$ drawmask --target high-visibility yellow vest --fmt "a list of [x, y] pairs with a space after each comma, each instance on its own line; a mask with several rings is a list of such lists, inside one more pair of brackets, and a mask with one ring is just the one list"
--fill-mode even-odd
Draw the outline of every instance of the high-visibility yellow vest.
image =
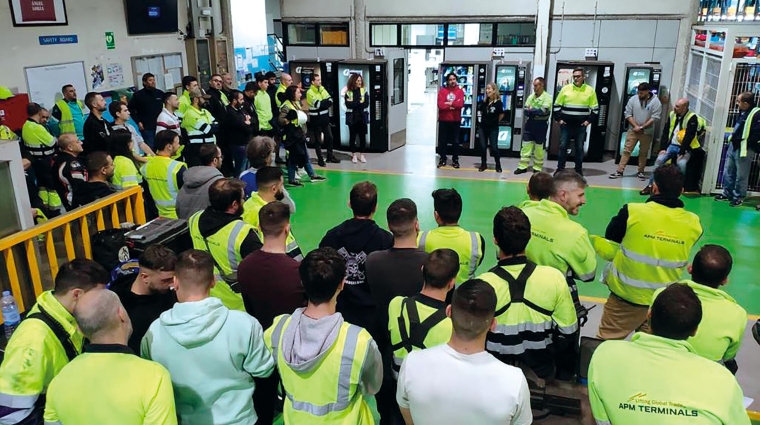
[[142, 166], [141, 172], [148, 184], [150, 192], [157, 207], [160, 217], [177, 219], [175, 206], [178, 193], [178, 185], [177, 176], [182, 167], [186, 167], [185, 163], [162, 156], [156, 156], [148, 157], [148, 162]]
[[[248, 200], [245, 201], [244, 206], [244, 212], [242, 216], [243, 221], [251, 225], [256, 231], [263, 244], [264, 241], [264, 236], [259, 226], [259, 211], [268, 203], [261, 198], [257, 192], [253, 192]], [[292, 258], [299, 262], [303, 260], [303, 254], [291, 230], [286, 239], [286, 254]]]
[[394, 378], [398, 378], [398, 374], [403, 361], [410, 352], [432, 347], [446, 343], [450, 340], [452, 333], [452, 320], [445, 315], [445, 302], [436, 300], [422, 295], [412, 297], [395, 297], [390, 303], [388, 309], [388, 329], [393, 352], [393, 363], [392, 367]]
[[593, 114], [598, 113], [599, 107], [595, 89], [587, 84], [583, 84], [579, 87], [572, 83], [563, 86], [554, 102], [554, 112], [567, 121], [568, 119], [573, 120], [579, 120]]
[[[8, 342], [0, 369], [0, 405], [20, 409], [14, 414], [20, 421], [32, 413], [40, 395], [44, 394], [53, 379], [70, 361], [65, 349], [61, 342], [50, 327], [40, 320], [28, 318], [21, 322]], [[62, 329], [69, 337], [74, 350], [79, 354], [83, 345], [84, 338], [74, 318], [54, 296], [52, 291], [45, 291], [37, 298], [37, 302], [28, 313], [30, 314], [39, 313], [42, 309], [61, 325]]]
[[280, 100], [280, 94], [285, 92], [287, 88], [287, 86], [280, 84], [277, 89], [275, 93], [275, 101], [278, 108], [281, 108], [283, 101]]
[[[650, 304], [654, 291], [678, 281], [689, 262], [690, 251], [702, 234], [702, 228], [698, 216], [681, 208], [670, 208], [654, 202], [628, 204], [629, 217], [627, 223], [627, 230], [620, 246], [615, 252], [613, 260], [604, 271], [603, 279], [612, 293], [631, 303], [646, 306]], [[607, 240], [596, 240], [602, 244]]]
[[246, 311], [243, 300], [238, 288], [233, 289], [221, 276], [236, 274], [239, 263], [243, 260], [240, 250], [241, 246], [253, 227], [240, 220], [233, 220], [216, 233], [206, 238], [202, 236], [199, 227], [199, 220], [204, 211], [199, 211], [192, 215], [188, 221], [189, 229], [194, 248], [200, 250], [208, 252], [213, 257], [215, 264], [215, 272], [218, 277], [216, 285], [211, 291], [211, 295], [219, 298], [227, 308], [235, 310]]
[[175, 112], [175, 115], [181, 120], [184, 118], [185, 112], [190, 106], [191, 108], [192, 103], [189, 92], [185, 90], [178, 100], [178, 108]]
[[362, 367], [370, 345], [371, 337], [368, 332], [360, 327], [343, 322], [335, 341], [316, 368], [305, 372], [294, 371], [286, 362], [281, 349], [281, 339], [291, 320], [290, 314], [276, 317], [272, 325], [264, 334], [265, 342], [272, 352], [285, 390], [284, 421], [285, 425], [298, 424], [342, 424], [371, 425], [375, 423], [369, 406], [360, 388]]
[[115, 189], [120, 190], [130, 187], [139, 185], [142, 181], [142, 177], [137, 168], [132, 160], [121, 155], [118, 155], [113, 158], [114, 168], [114, 174], [112, 178], [112, 185]]
[[258, 90], [254, 98], [254, 106], [258, 117], [259, 127], [260, 130], [271, 130], [272, 128], [271, 122], [273, 117], [273, 112], [272, 112], [270, 96], [265, 90]]
[[22, 128], [22, 140], [26, 149], [32, 156], [39, 157], [49, 157], [55, 154], [56, 139], [47, 130], [44, 126], [29, 118], [24, 124]]
[[743, 130], [741, 143], [740, 148], [740, 157], [746, 157], [748, 148], [747, 144], [750, 133], [751, 127], [755, 114], [759, 112], [760, 108], [754, 107], [748, 114], [746, 118]]
[[596, 349], [590, 363], [588, 373], [588, 389], [591, 409], [597, 424], [651, 425], [656, 424], [679, 425], [711, 425], [716, 424], [751, 425], [747, 412], [744, 408], [742, 390], [735, 378], [726, 367], [698, 356], [687, 341], [669, 339], [637, 331], [630, 341], [605, 341]]
[[4, 125], [0, 125], [0, 140], [14, 140], [18, 139], [18, 136], [8, 127]]
[[[59, 126], [60, 134], [77, 134], [76, 127], [74, 121], [73, 115], [69, 105], [64, 99], [60, 99], [55, 103], [61, 113], [61, 118], [58, 124]], [[82, 115], [84, 119], [84, 106], [81, 101], [77, 100], [76, 103], [82, 112]]]
[[[697, 116], [698, 128], [694, 138], [690, 141], [682, 141], [680, 142], [682, 146], [686, 143], [693, 149], [697, 149], [701, 147], [699, 140], [700, 135], [705, 131], [706, 125], [706, 120], [692, 111], [687, 111], [682, 121], [683, 128], [679, 129], [685, 136], [685, 128], [692, 117]], [[668, 139], [667, 144], [672, 139], [678, 117], [676, 115], [672, 110], [669, 115], [669, 129], [668, 133], [670, 138]]]
[[460, 266], [456, 281], [456, 286], [474, 277], [477, 268], [483, 257], [484, 246], [481, 242], [481, 235], [477, 232], [469, 232], [463, 229], [459, 226], [440, 226], [434, 230], [421, 232], [418, 237], [418, 248], [428, 253], [437, 249], [446, 248], [452, 249], [458, 254]]
[[318, 87], [313, 84], [307, 92], [306, 95], [309, 110], [308, 114], [313, 117], [329, 116], [329, 109], [320, 110], [322, 107], [322, 102], [326, 100], [331, 100], [331, 96], [324, 86]]
[[216, 122], [212, 114], [207, 109], [198, 109], [193, 106], [189, 106], [185, 111], [181, 124], [181, 128], [185, 129], [187, 133], [189, 143], [193, 144], [198, 143], [216, 143], [215, 135], [211, 134], [212, 126]]
[[[168, 371], [158, 363], [140, 358], [127, 347], [119, 345], [94, 345], [64, 368], [52, 382], [48, 391], [44, 419], [48, 424], [105, 424], [138, 425], [146, 424], [175, 425], [177, 420], [172, 382]], [[98, 400], [100, 408], [85, 408], [84, 400]]]

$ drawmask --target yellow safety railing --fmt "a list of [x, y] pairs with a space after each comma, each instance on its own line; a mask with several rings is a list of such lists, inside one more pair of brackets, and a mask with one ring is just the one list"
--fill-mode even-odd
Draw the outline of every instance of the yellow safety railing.
[[[88, 216], [94, 213], [97, 232], [106, 229], [106, 220], [110, 220], [112, 228], [120, 228], [119, 204], [124, 204], [123, 214], [127, 221], [140, 225], [146, 222], [141, 186], [134, 186], [79, 208], [31, 228], [0, 239], [0, 250], [5, 260], [9, 282], [21, 312], [26, 311], [23, 294], [14, 252], [14, 248], [23, 245], [23, 256], [27, 259], [28, 271], [31, 281], [35, 298], [43, 292], [42, 277], [37, 251], [41, 246], [40, 237], [44, 237], [44, 244], [49, 262], [49, 270], [51, 281], [56, 275], [59, 269], [54, 237], [54, 231], [62, 229], [66, 256], [69, 262], [76, 257], [71, 225], [78, 220], [83, 250], [86, 258], [91, 259], [92, 255]], [[106, 213], [106, 209], [110, 209], [110, 213]]]

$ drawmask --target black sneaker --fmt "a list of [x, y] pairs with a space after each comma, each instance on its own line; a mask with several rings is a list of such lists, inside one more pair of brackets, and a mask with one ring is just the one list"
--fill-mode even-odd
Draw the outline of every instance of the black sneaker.
[[553, 172], [553, 176], [557, 176], [557, 174], [558, 174], [564, 170], [565, 169], [558, 169], [560, 168], [556, 169], [554, 173]]
[[716, 195], [714, 198], [715, 201], [728, 201], [732, 198], [726, 196], [722, 194], [718, 194], [720, 195]]
[[318, 166], [325, 167], [326, 167], [326, 163], [323, 159], [319, 159], [318, 162]]
[[333, 156], [331, 156], [327, 158], [327, 162], [332, 163], [339, 163], [342, 161]]
[[481, 164], [479, 168], [478, 169], [479, 172], [482, 172], [486, 170], [487, 168], [486, 164]]
[[652, 185], [648, 185], [638, 193], [640, 193], [640, 195], [648, 196], [646, 195], [651, 195], [652, 191]]
[[528, 169], [526, 168], [517, 168], [514, 172], [515, 175], [518, 175], [523, 174], [528, 172]]
[[502, 171], [503, 171], [501, 166], [499, 165], [497, 165], [495, 169], [496, 173], [502, 173]]
[[623, 173], [619, 171], [616, 171], [612, 173], [608, 176], [611, 179], [615, 179], [623, 177]]
[[288, 185], [292, 187], [303, 187], [303, 185], [300, 181], [296, 180], [293, 180], [288, 182]]
[[326, 178], [322, 176], [318, 175], [314, 174], [316, 175], [310, 176], [310, 180], [311, 182], [324, 181], [326, 180]]
[[453, 160], [452, 163], [453, 168], [458, 169], [460, 168], [460, 165], [458, 160]]
[[441, 158], [438, 163], [437, 168], [439, 168], [443, 167], [447, 165], [447, 160], [445, 158]]
[[731, 200], [729, 204], [732, 207], [738, 207], [742, 205], [743, 203], [743, 199], [737, 198], [732, 200]]
[[644, 172], [638, 172], [636, 177], [643, 181], [647, 179], [647, 177]]

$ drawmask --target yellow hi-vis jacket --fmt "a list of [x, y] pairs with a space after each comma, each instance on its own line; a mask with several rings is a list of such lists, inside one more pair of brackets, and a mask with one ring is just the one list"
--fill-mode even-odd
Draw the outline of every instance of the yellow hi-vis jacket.
[[121, 155], [118, 155], [113, 158], [114, 166], [114, 174], [112, 178], [112, 184], [115, 189], [120, 190], [130, 187], [139, 185], [142, 181], [142, 176], [131, 159]]
[[340, 424], [373, 425], [375, 421], [361, 388], [362, 374], [369, 349], [377, 350], [368, 332], [360, 327], [343, 322], [332, 346], [314, 366], [307, 370], [295, 370], [285, 359], [282, 348], [283, 338], [292, 319], [291, 315], [281, 315], [274, 319], [273, 326], [265, 331], [264, 338], [266, 345], [270, 348], [281, 377], [285, 394], [283, 413], [285, 425], [313, 424]]
[[157, 155], [148, 158], [148, 162], [142, 166], [141, 172], [148, 184], [149, 189], [157, 207], [160, 217], [176, 219], [176, 201], [179, 190], [178, 174], [181, 169], [187, 165], [183, 162], [177, 161], [167, 157]]
[[[251, 225], [256, 231], [262, 243], [264, 242], [264, 236], [259, 226], [259, 211], [268, 203], [256, 192], [252, 192], [250, 198], [244, 202], [244, 212], [242, 216], [243, 221]], [[286, 254], [295, 260], [300, 262], [304, 258], [301, 250], [291, 230], [286, 239]]]
[[665, 287], [680, 280], [681, 274], [688, 265], [691, 249], [701, 236], [702, 230], [698, 216], [681, 208], [671, 208], [656, 202], [628, 203], [629, 214], [625, 236], [619, 245], [602, 238], [594, 238], [594, 246], [602, 257], [608, 259], [612, 255], [612, 262], [605, 268], [602, 278], [612, 293], [630, 303], [643, 306], [649, 306], [655, 290]]
[[86, 352], [69, 363], [53, 380], [48, 389], [44, 418], [46, 424], [68, 424], [177, 425], [177, 419], [173, 389], [169, 372], [160, 364], [141, 358], [124, 345], [94, 344], [87, 348]]
[[56, 335], [56, 331], [41, 320], [28, 317], [20, 323], [8, 342], [0, 369], [0, 406], [20, 409], [0, 419], [1, 424], [16, 424], [32, 414], [40, 396], [45, 394], [52, 380], [82, 349], [84, 338], [78, 328], [74, 318], [54, 296], [52, 291], [45, 291], [37, 298], [37, 302], [29, 312], [29, 316], [44, 312], [60, 325], [61, 336], [68, 337], [63, 341]]
[[485, 242], [481, 235], [477, 232], [469, 232], [458, 226], [445, 225], [429, 231], [421, 232], [418, 237], [418, 248], [426, 252], [430, 253], [436, 249], [447, 248], [454, 250], [459, 256], [459, 271], [456, 280], [457, 286], [469, 279], [474, 278], [477, 267], [482, 263], [485, 251]]
[[760, 107], [755, 107], [749, 112], [746, 118], [743, 130], [741, 143], [740, 146], [740, 157], [746, 157], [748, 153], [747, 151], [748, 147], [748, 140], [755, 115], [760, 111]]
[[631, 341], [606, 341], [597, 348], [591, 360], [588, 372], [588, 389], [592, 413], [598, 425], [622, 424], [627, 425], [751, 425], [743, 404], [743, 393], [735, 378], [727, 368], [697, 355], [689, 343], [639, 332], [633, 336]]

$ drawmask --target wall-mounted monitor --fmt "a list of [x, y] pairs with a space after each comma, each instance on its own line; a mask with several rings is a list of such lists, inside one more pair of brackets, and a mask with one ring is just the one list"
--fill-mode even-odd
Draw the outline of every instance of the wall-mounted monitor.
[[128, 34], [133, 35], [171, 33], [176, 33], [178, 30], [178, 7], [177, 0], [125, 0], [125, 7], [126, 13]]

